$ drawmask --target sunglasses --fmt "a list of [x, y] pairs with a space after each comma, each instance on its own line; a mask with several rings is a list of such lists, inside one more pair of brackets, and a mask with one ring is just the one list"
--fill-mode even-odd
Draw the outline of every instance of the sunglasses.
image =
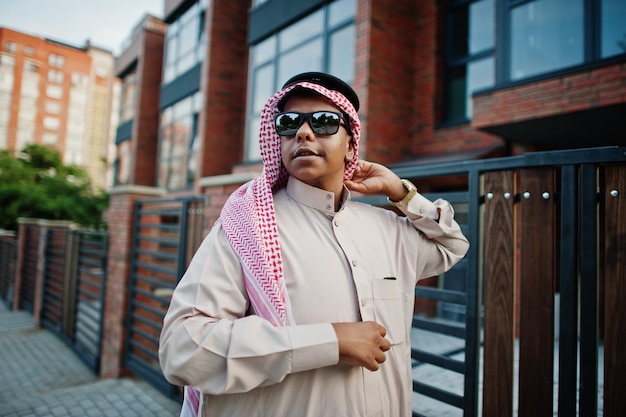
[[276, 133], [281, 136], [294, 136], [302, 125], [306, 121], [316, 135], [332, 135], [337, 133], [340, 126], [347, 127], [340, 122], [344, 117], [342, 113], [330, 111], [317, 111], [308, 113], [292, 112], [286, 112], [280, 113], [274, 117]]

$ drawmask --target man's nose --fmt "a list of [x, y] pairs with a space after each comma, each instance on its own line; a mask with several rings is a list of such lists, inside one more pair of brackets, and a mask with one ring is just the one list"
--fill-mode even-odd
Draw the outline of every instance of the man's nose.
[[296, 133], [296, 139], [299, 141], [313, 140], [314, 134], [308, 122], [308, 121], [305, 120], [299, 128], [297, 132]]

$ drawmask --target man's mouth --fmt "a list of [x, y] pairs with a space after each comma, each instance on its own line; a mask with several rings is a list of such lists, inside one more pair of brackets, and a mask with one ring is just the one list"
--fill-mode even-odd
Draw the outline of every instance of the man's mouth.
[[301, 148], [296, 151], [295, 151], [293, 155], [294, 159], [299, 157], [314, 156], [319, 156], [317, 153], [310, 149], [306, 148]]

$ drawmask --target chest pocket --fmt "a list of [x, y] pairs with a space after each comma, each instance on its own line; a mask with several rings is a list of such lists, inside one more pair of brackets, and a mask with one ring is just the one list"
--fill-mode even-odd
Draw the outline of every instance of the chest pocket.
[[382, 325], [387, 331], [387, 338], [392, 345], [400, 344], [405, 342], [405, 322], [403, 305], [400, 287], [396, 280], [378, 279], [372, 280], [372, 291], [375, 321]]

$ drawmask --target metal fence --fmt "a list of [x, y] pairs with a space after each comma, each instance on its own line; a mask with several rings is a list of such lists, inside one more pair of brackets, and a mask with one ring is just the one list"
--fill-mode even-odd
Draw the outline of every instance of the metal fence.
[[0, 298], [7, 306], [11, 307], [13, 302], [15, 287], [15, 270], [17, 254], [17, 243], [15, 239], [11, 238], [0, 239]]
[[[423, 166], [397, 167], [396, 174], [419, 182], [423, 178], [466, 176], [469, 210], [467, 235], [472, 247], [466, 256], [468, 274], [465, 293], [443, 292], [436, 296], [466, 305], [465, 326], [459, 332], [465, 339], [463, 363], [420, 354], [419, 360], [465, 375], [462, 400], [446, 390], [421, 380], [414, 384], [415, 390], [462, 409], [464, 416], [487, 415], [500, 417], [550, 415], [569, 416], [619, 415], [624, 399], [619, 387], [626, 386], [626, 361], [622, 353], [626, 347], [626, 319], [622, 306], [626, 291], [626, 209], [623, 196], [626, 192], [626, 148], [611, 147], [592, 149], [534, 153], [516, 157]], [[603, 375], [604, 387], [599, 385]]]
[[136, 202], [132, 253], [131, 257], [130, 288], [127, 316], [127, 328], [125, 355], [125, 366], [129, 369], [175, 397], [180, 395], [177, 388], [169, 384], [162, 375], [158, 359], [158, 342], [164, 316], [169, 304], [171, 294], [201, 240], [204, 197], [193, 197], [170, 199], [149, 199]]
[[99, 372], [101, 351], [101, 344], [104, 321], [104, 313], [103, 309], [105, 293], [106, 270], [108, 251], [108, 236], [106, 232], [102, 231], [78, 230], [73, 233], [73, 241], [76, 249], [72, 251], [75, 281], [75, 285], [71, 288], [71, 294], [74, 304], [72, 311], [72, 326], [68, 328], [68, 337], [75, 351], [95, 372]]
[[40, 313], [41, 324], [64, 340], [94, 372], [98, 373], [100, 365], [102, 332], [104, 316], [103, 312], [104, 288], [106, 277], [107, 243], [107, 232], [87, 230], [72, 230], [68, 228], [50, 228], [46, 230], [45, 263], [43, 282], [43, 295]]

